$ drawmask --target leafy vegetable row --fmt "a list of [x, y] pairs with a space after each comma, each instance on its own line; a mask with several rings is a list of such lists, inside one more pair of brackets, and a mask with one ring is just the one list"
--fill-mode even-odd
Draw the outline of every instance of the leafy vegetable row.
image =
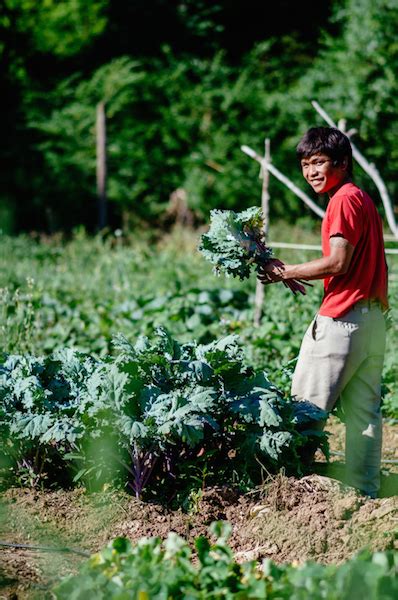
[[194, 343], [178, 344], [165, 329], [159, 329], [153, 340], [141, 336], [134, 345], [121, 335], [114, 339], [115, 355], [100, 359], [65, 348], [47, 357], [8, 355], [0, 367], [0, 421], [3, 455], [9, 458], [5, 466], [10, 473], [29, 472], [31, 480], [65, 483], [82, 479], [86, 485], [119, 480], [130, 486], [138, 498], [146, 491], [172, 495], [177, 490], [203, 484], [204, 476], [230, 482], [234, 478], [249, 485], [260, 478], [259, 462], [271, 471], [284, 467], [292, 472], [300, 470], [299, 450], [307, 441], [317, 439], [326, 446], [325, 435], [311, 429], [311, 423], [326, 416], [314, 406], [290, 401], [272, 384], [264, 372], [256, 372], [246, 364], [237, 336], [232, 335], [206, 345]]
[[[66, 577], [53, 592], [58, 600], [107, 600], [127, 598], [137, 600], [195, 600], [235, 599], [306, 600], [354, 600], [362, 598], [369, 600], [394, 600], [398, 594], [398, 553], [393, 551], [379, 552], [374, 554], [364, 551], [343, 565], [322, 565], [310, 562], [300, 566], [277, 565], [269, 560], [264, 560], [261, 567], [254, 561], [237, 564], [227, 540], [232, 528], [226, 522], [213, 522], [209, 532], [217, 537], [214, 542], [203, 536], [196, 538], [194, 553], [187, 542], [171, 531], [164, 542], [159, 538], [143, 538], [134, 546], [126, 538], [116, 538], [107, 547], [84, 563], [78, 575]], [[196, 564], [192, 559], [196, 556]]]

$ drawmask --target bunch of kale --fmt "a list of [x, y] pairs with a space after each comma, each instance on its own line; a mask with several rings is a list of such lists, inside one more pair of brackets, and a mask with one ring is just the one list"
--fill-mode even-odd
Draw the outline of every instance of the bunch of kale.
[[[201, 241], [199, 245], [199, 250], [206, 259], [212, 263], [217, 274], [223, 273], [229, 276], [238, 277], [242, 280], [248, 278], [253, 269], [259, 272], [260, 268], [273, 259], [273, 251], [265, 242], [262, 211], [257, 207], [252, 207], [239, 213], [229, 210], [212, 210], [209, 231], [201, 236]], [[283, 281], [284, 285], [290, 289], [294, 294], [298, 292], [306, 294], [301, 280], [290, 279]]]

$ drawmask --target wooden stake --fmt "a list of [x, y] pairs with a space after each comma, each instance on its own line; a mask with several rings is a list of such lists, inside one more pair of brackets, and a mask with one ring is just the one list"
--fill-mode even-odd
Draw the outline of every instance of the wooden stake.
[[[265, 152], [263, 161], [261, 165], [260, 176], [262, 179], [262, 192], [261, 203], [264, 220], [264, 227], [263, 231], [265, 240], [267, 240], [269, 228], [269, 201], [270, 197], [269, 192], [269, 172], [265, 165], [270, 163], [270, 141], [267, 137], [265, 141]], [[265, 293], [265, 287], [258, 279], [256, 285], [255, 301], [254, 326], [258, 327], [261, 323]]]
[[264, 159], [251, 148], [243, 144], [240, 149], [249, 156], [261, 164], [264, 164], [265, 169], [269, 171], [273, 175], [294, 193], [314, 212], [320, 217], [323, 218], [326, 212], [322, 209], [314, 202], [299, 188], [284, 175], [271, 163], [264, 162]]
[[107, 226], [107, 209], [106, 186], [106, 130], [105, 107], [103, 101], [97, 104], [96, 119], [96, 166], [97, 186], [98, 208], [98, 226], [100, 230]]
[[266, 239], [268, 235], [269, 225], [269, 202], [270, 198], [269, 191], [269, 172], [265, 165], [270, 163], [270, 140], [267, 138], [265, 141], [265, 148], [264, 161], [261, 167], [261, 177], [263, 181], [262, 188], [262, 208], [264, 219], [264, 235]]

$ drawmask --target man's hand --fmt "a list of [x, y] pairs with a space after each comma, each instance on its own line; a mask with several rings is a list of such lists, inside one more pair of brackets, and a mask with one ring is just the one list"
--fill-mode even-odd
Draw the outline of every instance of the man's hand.
[[258, 271], [257, 278], [265, 285], [278, 282], [283, 279], [284, 263], [278, 259], [272, 259], [265, 264], [260, 265]]
[[272, 259], [266, 263], [259, 266], [257, 277], [260, 282], [265, 285], [272, 283], [281, 282], [295, 294], [300, 293], [305, 296], [306, 292], [303, 284], [312, 286], [305, 281], [304, 281], [293, 278], [284, 278], [286, 268], [284, 263], [278, 259]]

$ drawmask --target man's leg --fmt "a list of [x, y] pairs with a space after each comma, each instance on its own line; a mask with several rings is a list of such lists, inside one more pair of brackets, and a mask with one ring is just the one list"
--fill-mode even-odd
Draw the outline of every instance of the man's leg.
[[298, 359], [292, 381], [291, 394], [293, 398], [299, 401], [307, 401], [328, 412], [332, 410], [341, 392], [344, 388], [351, 375], [358, 367], [364, 358], [363, 354], [355, 357], [353, 361], [346, 361], [351, 352], [352, 342], [351, 329], [357, 331], [357, 325], [343, 325], [331, 318], [318, 315], [310, 325], [305, 334], [302, 342]]
[[292, 383], [292, 395], [298, 400], [306, 400], [327, 411], [331, 412], [340, 394], [343, 401], [343, 409], [348, 419], [346, 434], [346, 461], [349, 483], [367, 493], [374, 495], [379, 486], [381, 440], [380, 385], [385, 343], [385, 328], [384, 317], [378, 308], [364, 312], [360, 309], [355, 309], [339, 320], [320, 316], [308, 329], [304, 337]]
[[346, 419], [346, 463], [347, 483], [352, 486], [375, 498], [380, 487], [380, 467], [382, 443], [382, 420], [380, 402], [380, 377], [383, 364], [383, 358], [378, 356], [366, 359], [342, 393], [342, 405]]
[[369, 495], [375, 497], [380, 487], [380, 468], [382, 444], [381, 385], [381, 379], [384, 359], [385, 343], [385, 324], [383, 315], [379, 309], [373, 309], [362, 319], [366, 320], [365, 326], [361, 326], [360, 334], [356, 340], [353, 350], [357, 352], [367, 348], [368, 355], [355, 372], [342, 392], [341, 396], [343, 410], [346, 417], [346, 459], [347, 483]]
[[[350, 366], [347, 362], [347, 357], [350, 353], [351, 340], [346, 327], [336, 323], [334, 319], [328, 317], [318, 316], [312, 321], [305, 334], [301, 346], [299, 355], [292, 381], [291, 395], [296, 400], [301, 402], [305, 401], [315, 405], [325, 411], [330, 412], [333, 408], [350, 374]], [[306, 444], [299, 452], [303, 464], [308, 466], [312, 463], [318, 444], [316, 440]], [[306, 423], [304, 428], [322, 431], [327, 420]]]

